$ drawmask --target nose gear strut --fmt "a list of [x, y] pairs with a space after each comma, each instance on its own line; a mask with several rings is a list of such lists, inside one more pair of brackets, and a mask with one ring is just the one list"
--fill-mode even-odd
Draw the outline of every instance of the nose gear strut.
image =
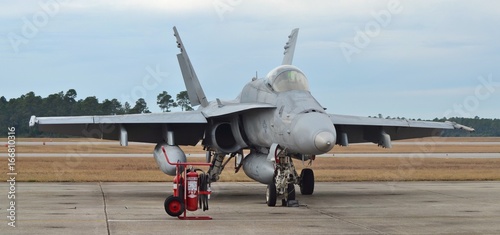
[[[300, 176], [298, 175], [290, 154], [287, 154], [286, 149], [279, 149], [277, 148], [275, 152], [275, 170], [273, 180], [274, 181], [267, 186], [266, 195], [266, 204], [271, 207], [276, 205], [277, 198], [282, 197], [282, 205], [292, 207], [299, 206], [298, 202], [295, 198], [295, 183], [300, 186], [302, 194], [307, 195], [311, 194], [314, 187], [314, 176], [311, 169], [303, 169]], [[302, 190], [303, 188], [307, 188], [307, 190]], [[304, 172], [308, 172], [305, 175]]]

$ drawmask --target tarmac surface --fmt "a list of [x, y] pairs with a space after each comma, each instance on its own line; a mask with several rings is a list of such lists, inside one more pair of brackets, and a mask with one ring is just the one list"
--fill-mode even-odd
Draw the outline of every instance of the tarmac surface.
[[[56, 146], [79, 145], [84, 145], [88, 144], [95, 145], [119, 145], [119, 142], [115, 141], [103, 142], [71, 141], [53, 141], [55, 142], [49, 141], [44, 142], [36, 141], [17, 141], [15, 145], [22, 146], [34, 146], [45, 145]], [[484, 145], [500, 145], [500, 142], [488, 141], [490, 142], [482, 142], [472, 141], [468, 142], [462, 141], [455, 142], [437, 141], [395, 141], [390, 143], [393, 145], [426, 145], [424, 146], [433, 145], [464, 145], [468, 146], [469, 145], [473, 146]], [[155, 144], [138, 142], [129, 142], [129, 145], [148, 145], [155, 146]], [[373, 143], [357, 143], [354, 145], [373, 145]]]
[[[213, 183], [212, 188], [213, 192], [208, 211], [188, 212], [188, 215], [210, 215], [214, 220], [202, 221], [183, 221], [167, 215], [163, 207], [164, 199], [171, 194], [171, 183], [30, 183], [20, 182], [15, 184], [15, 228], [8, 226], [9, 218], [4, 215], [0, 234], [500, 234], [500, 182], [396, 182], [316, 183], [314, 194], [310, 196], [297, 195], [300, 207], [268, 207], [265, 203], [265, 186], [257, 183]], [[11, 189], [9, 183], [3, 182], [0, 186], [0, 207], [8, 216], [11, 199], [6, 198]]]

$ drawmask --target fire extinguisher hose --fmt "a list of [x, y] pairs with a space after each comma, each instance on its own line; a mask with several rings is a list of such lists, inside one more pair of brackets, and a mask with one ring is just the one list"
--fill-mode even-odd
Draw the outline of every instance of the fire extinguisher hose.
[[[209, 185], [210, 184], [209, 175], [204, 173], [199, 175], [199, 191], [204, 191], [204, 192], [208, 191]], [[199, 197], [199, 208], [203, 208], [203, 212], [204, 211], [208, 210], [208, 195], [206, 194], [200, 194]]]

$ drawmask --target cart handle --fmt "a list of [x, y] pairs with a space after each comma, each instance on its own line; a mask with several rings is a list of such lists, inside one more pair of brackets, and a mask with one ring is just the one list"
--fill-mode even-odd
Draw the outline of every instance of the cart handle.
[[167, 163], [171, 165], [180, 166], [194, 165], [201, 166], [210, 166], [213, 164], [209, 163], [201, 162], [184, 163], [180, 162], [174, 163], [170, 162], [170, 161], [167, 154], [165, 149], [163, 145], [162, 147], [162, 150], [165, 156]]

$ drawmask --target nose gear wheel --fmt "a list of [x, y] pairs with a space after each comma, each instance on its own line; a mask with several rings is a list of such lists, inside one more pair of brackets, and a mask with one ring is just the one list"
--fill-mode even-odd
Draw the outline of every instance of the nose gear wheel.
[[314, 191], [314, 174], [312, 170], [313, 169], [306, 168], [301, 171], [300, 180], [299, 187], [300, 185], [300, 190], [302, 195], [312, 195]]
[[290, 154], [286, 154], [286, 148], [276, 152], [275, 157], [275, 170], [273, 180], [273, 182], [267, 186], [266, 193], [266, 204], [269, 206], [275, 206], [277, 198], [281, 196], [284, 205], [290, 206], [292, 204], [297, 206], [299, 204], [296, 200], [296, 193], [294, 185], [297, 184], [300, 186], [301, 194], [306, 195], [312, 194], [314, 189], [314, 175], [312, 169], [303, 169], [300, 176], [298, 175]]

